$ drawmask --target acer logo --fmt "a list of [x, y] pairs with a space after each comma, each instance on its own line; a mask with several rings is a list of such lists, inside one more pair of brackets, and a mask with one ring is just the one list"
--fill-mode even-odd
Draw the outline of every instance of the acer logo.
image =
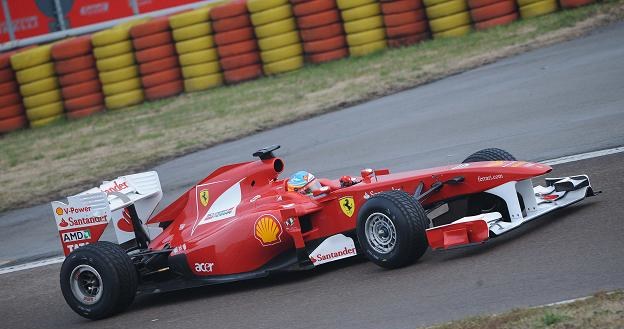
[[195, 270], [196, 272], [200, 272], [209, 273], [213, 271], [213, 269], [214, 263], [195, 263]]

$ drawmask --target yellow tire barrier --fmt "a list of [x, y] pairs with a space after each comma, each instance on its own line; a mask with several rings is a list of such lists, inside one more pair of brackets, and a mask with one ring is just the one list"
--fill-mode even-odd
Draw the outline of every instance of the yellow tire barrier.
[[266, 51], [282, 47], [300, 42], [299, 36], [297, 31], [294, 31], [282, 34], [271, 37], [265, 38], [258, 40], [258, 45], [262, 51]]
[[451, 15], [456, 13], [468, 11], [466, 0], [453, 0], [445, 2], [426, 8], [427, 16], [429, 20]]
[[130, 66], [135, 64], [135, 58], [133, 53], [124, 54], [96, 61], [96, 64], [98, 71], [103, 72], [111, 71]]
[[37, 128], [45, 126], [56, 122], [62, 120], [63, 116], [62, 114], [51, 117], [43, 119], [36, 120], [34, 121], [30, 121], [30, 127], [35, 128]]
[[54, 90], [23, 98], [23, 103], [26, 108], [35, 108], [39, 106], [46, 105], [52, 103], [61, 101], [62, 99], [60, 90]]
[[522, 18], [528, 18], [535, 17], [547, 14], [554, 12], [558, 9], [557, 0], [546, 0], [527, 5], [520, 8], [520, 13]]
[[337, 0], [337, 6], [342, 10], [362, 6], [371, 3], [375, 2], [375, 0]]
[[215, 48], [209, 48], [211, 49], [201, 50], [195, 52], [184, 54], [179, 56], [179, 62], [181, 66], [186, 66], [198, 64], [215, 61], [219, 60], [218, 54]]
[[290, 4], [286, 4], [278, 7], [255, 13], [251, 15], [251, 21], [254, 26], [259, 26], [282, 20], [293, 16], [292, 9]]
[[381, 11], [379, 3], [372, 3], [370, 4], [345, 10], [343, 10], [341, 14], [344, 21], [347, 22], [353, 21], [373, 16], [380, 15]]
[[32, 108], [26, 110], [26, 115], [29, 121], [34, 121], [43, 119], [63, 114], [64, 109], [63, 104], [61, 101], [53, 103], [44, 105]]
[[212, 34], [203, 36], [187, 40], [175, 43], [176, 50], [179, 55], [181, 55], [206, 49], [213, 48], [214, 46], [214, 40]]
[[204, 90], [222, 85], [223, 83], [223, 75], [219, 73], [220, 74], [214, 74], [193, 78], [184, 80], [184, 87], [186, 92], [192, 92]]
[[102, 91], [105, 96], [111, 96], [123, 93], [125, 92], [142, 88], [141, 81], [139, 78], [132, 78], [130, 79], [110, 84], [104, 84], [102, 87]]
[[117, 43], [120, 42], [125, 41], [130, 39], [129, 29], [117, 28], [113, 28], [105, 30], [93, 34], [91, 39], [93, 47], [99, 47]]
[[281, 34], [295, 30], [296, 28], [295, 18], [290, 18], [271, 23], [261, 26], [257, 26], [254, 28], [255, 32], [257, 38], [265, 38]]
[[465, 25], [469, 25], [471, 21], [470, 18], [470, 14], [467, 12], [462, 12], [457, 14], [456, 14], [436, 19], [429, 21], [430, 29], [435, 33], [441, 32]]
[[222, 70], [218, 61], [213, 61], [211, 62], [198, 64], [187, 66], [182, 66], [182, 74], [185, 79], [195, 78], [198, 77], [218, 73]]
[[49, 45], [41, 46], [21, 52], [12, 55], [10, 59], [12, 68], [16, 71], [25, 69], [29, 68], [46, 63], [51, 61], [51, 50], [52, 44]]
[[423, 0], [425, 7], [429, 7], [434, 6], [448, 1], [450, 0]]
[[297, 56], [290, 58], [284, 59], [279, 61], [264, 65], [263, 67], [265, 74], [270, 75], [276, 74], [283, 73], [299, 69], [304, 66], [304, 61], [303, 56]]
[[21, 85], [36, 81], [50, 77], [55, 76], [54, 64], [50, 62], [42, 64], [19, 71], [16, 72], [16, 79]]
[[356, 46], [367, 44], [385, 39], [385, 30], [382, 28], [366, 31], [353, 34], [347, 34], [347, 42], [351, 47]]
[[249, 0], [247, 3], [247, 7], [250, 12], [253, 13], [259, 12], [280, 6], [288, 3], [288, 0]]
[[169, 19], [169, 24], [172, 29], [177, 29], [199, 23], [206, 22], [210, 20], [209, 13], [211, 8], [201, 8], [195, 10], [171, 16]]
[[527, 5], [530, 4], [542, 1], [545, 1], [543, 0], [517, 0], [517, 3], [518, 7], [522, 7]]
[[351, 56], [357, 57], [366, 55], [379, 51], [387, 47], [385, 39], [384, 40], [378, 41], [371, 43], [358, 46], [350, 47], [349, 48], [349, 49]]
[[46, 79], [37, 80], [27, 84], [20, 85], [20, 92], [22, 96], [27, 97], [46, 92], [51, 90], [58, 89], [59, 85], [56, 77], [44, 78]]
[[303, 53], [303, 49], [300, 43], [287, 46], [260, 53], [263, 63], [267, 64], [279, 61], [300, 55]]
[[144, 99], [144, 95], [141, 89], [134, 90], [112, 96], [105, 97], [105, 102], [107, 109], [114, 110], [141, 103]]
[[377, 28], [384, 26], [383, 19], [381, 15], [377, 15], [379, 16], [374, 16], [357, 20], [346, 22], [344, 25], [345, 32], [348, 34], [357, 33]]
[[131, 40], [123, 41], [108, 45], [94, 48], [93, 51], [95, 58], [99, 60], [123, 54], [129, 53], [134, 51]]
[[103, 84], [109, 84], [114, 83], [133, 78], [139, 76], [139, 72], [137, 67], [133, 65], [133, 66], [126, 67], [119, 69], [111, 71], [105, 72], [100, 72], [99, 75], [100, 82]]
[[199, 23], [173, 30], [172, 34], [175, 41], [179, 42], [192, 39], [210, 34], [212, 31], [210, 23], [206, 22], [207, 23]]
[[441, 32], [432, 34], [434, 38], [447, 37], [457, 37], [462, 36], [468, 34], [471, 30], [471, 26], [469, 25], [465, 25], [458, 27]]

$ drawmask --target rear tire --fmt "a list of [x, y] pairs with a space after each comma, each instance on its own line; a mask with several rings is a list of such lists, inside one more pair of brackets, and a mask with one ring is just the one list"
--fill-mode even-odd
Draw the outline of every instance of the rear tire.
[[483, 149], [472, 154], [465, 159], [462, 163], [466, 163], [486, 161], [516, 161], [516, 158], [508, 152], [504, 150], [497, 148], [486, 148], [488, 149]]
[[368, 259], [379, 266], [386, 268], [399, 268], [413, 263], [421, 257], [427, 249], [428, 245], [426, 237], [426, 230], [429, 225], [429, 221], [421, 204], [404, 191], [393, 190], [376, 194], [367, 201], [359, 211], [357, 226], [357, 236], [361, 247]]
[[86, 318], [94, 320], [106, 318], [124, 310], [131, 304], [135, 296], [138, 284], [138, 274], [130, 258], [119, 245], [104, 241], [80, 247], [71, 253], [65, 260], [61, 268], [60, 279], [61, 290], [68, 305], [77, 313]]

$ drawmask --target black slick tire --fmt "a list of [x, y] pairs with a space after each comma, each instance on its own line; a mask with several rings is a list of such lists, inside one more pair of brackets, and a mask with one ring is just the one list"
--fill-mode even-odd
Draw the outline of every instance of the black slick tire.
[[476, 152], [467, 157], [462, 163], [466, 163], [486, 161], [516, 161], [516, 158], [508, 152], [504, 150], [497, 148], [487, 148]]

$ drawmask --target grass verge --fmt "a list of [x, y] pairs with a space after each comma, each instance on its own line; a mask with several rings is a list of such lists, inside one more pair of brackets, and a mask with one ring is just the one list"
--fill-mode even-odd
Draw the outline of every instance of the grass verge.
[[0, 211], [36, 204], [81, 191], [105, 179], [143, 169], [161, 161], [270, 128], [342, 108], [423, 84], [519, 53], [577, 37], [596, 28], [624, 19], [624, 0], [609, 0], [601, 3], [577, 9], [561, 11], [550, 15], [526, 20], [459, 38], [428, 41], [412, 47], [389, 50], [361, 58], [350, 58], [321, 65], [309, 65], [301, 70], [279, 76], [143, 104], [126, 110], [112, 111], [73, 122], [63, 122], [42, 128], [19, 131], [0, 138]]
[[524, 309], [517, 309], [498, 315], [470, 317], [466, 319], [430, 327], [428, 329], [514, 329], [570, 329], [581, 328], [620, 329], [624, 323], [624, 290], [611, 293], [599, 293], [589, 298], [563, 304]]

